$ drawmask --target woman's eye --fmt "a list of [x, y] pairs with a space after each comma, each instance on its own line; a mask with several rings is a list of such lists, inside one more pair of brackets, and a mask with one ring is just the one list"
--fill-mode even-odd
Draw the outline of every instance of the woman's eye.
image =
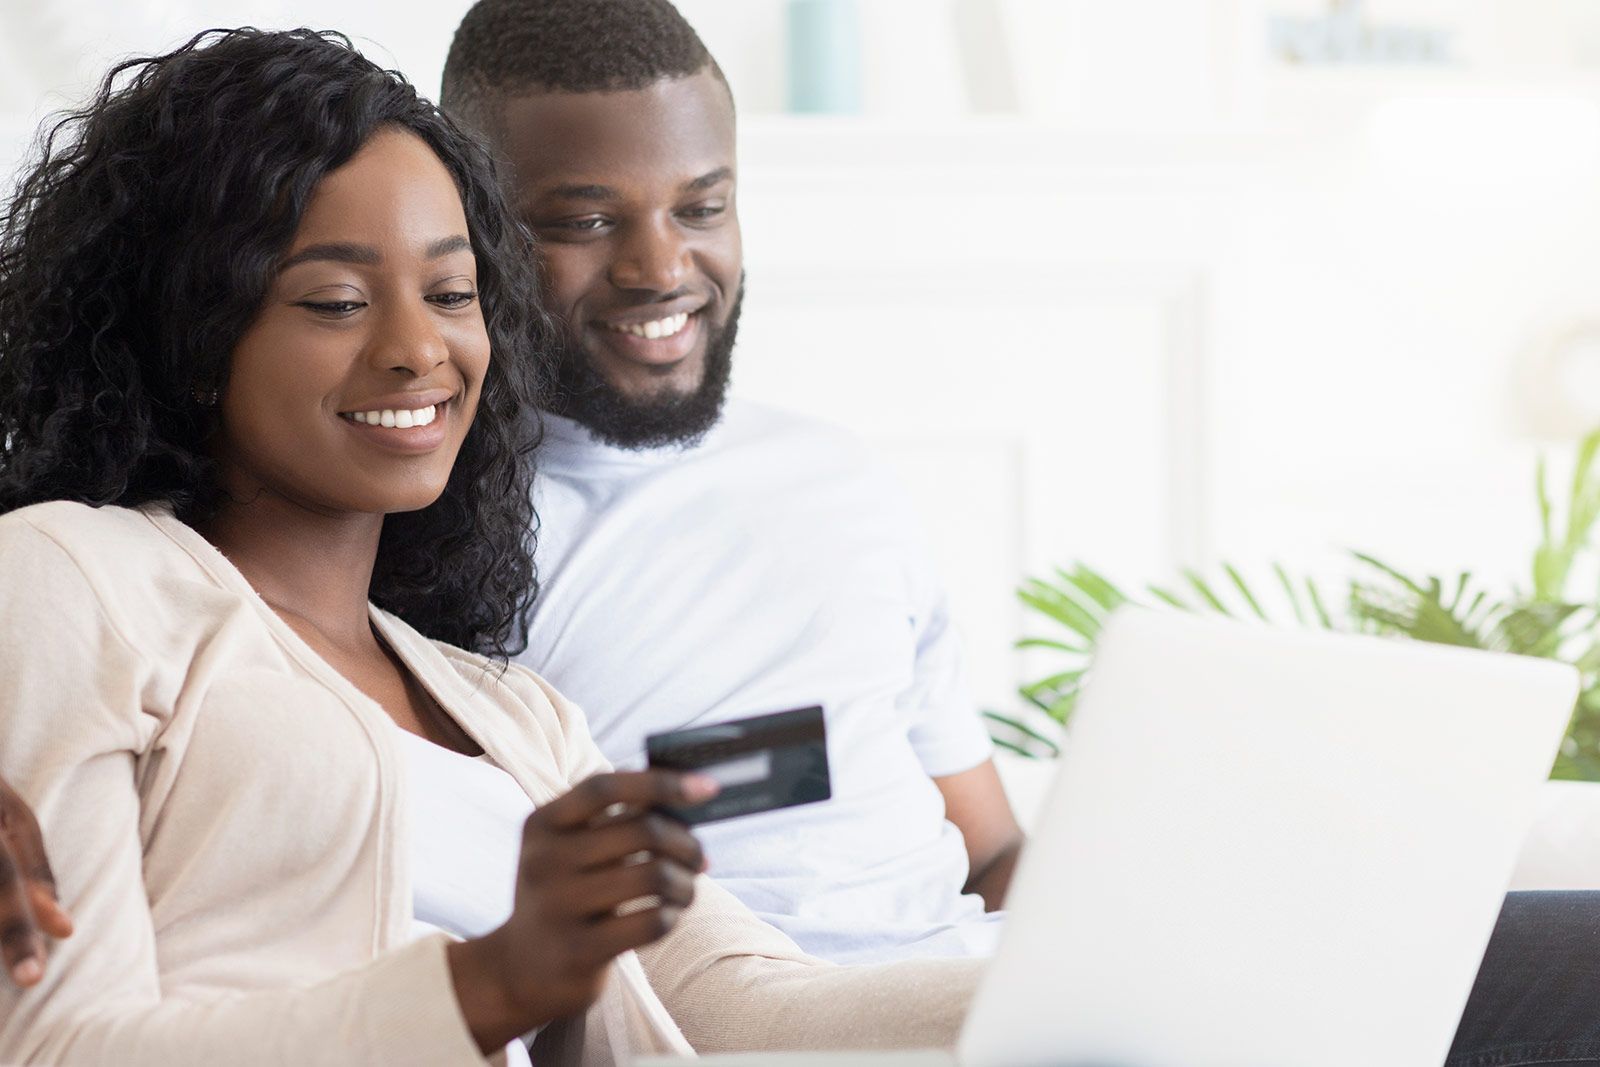
[[471, 304], [477, 299], [477, 293], [473, 291], [459, 291], [435, 294], [427, 298], [431, 303], [450, 309], [462, 308]]
[[346, 316], [366, 306], [365, 302], [351, 301], [299, 301], [295, 306], [302, 307], [324, 316], [336, 318]]

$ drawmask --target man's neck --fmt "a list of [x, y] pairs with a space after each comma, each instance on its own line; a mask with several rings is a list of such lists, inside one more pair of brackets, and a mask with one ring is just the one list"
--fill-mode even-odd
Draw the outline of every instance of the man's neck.
[[545, 412], [541, 415], [544, 427], [544, 440], [539, 461], [543, 465], [558, 464], [563, 456], [579, 460], [602, 460], [620, 465], [652, 466], [669, 462], [696, 451], [718, 435], [724, 422], [726, 413], [704, 434], [668, 443], [636, 448], [612, 443], [604, 439], [585, 424], [569, 416]]

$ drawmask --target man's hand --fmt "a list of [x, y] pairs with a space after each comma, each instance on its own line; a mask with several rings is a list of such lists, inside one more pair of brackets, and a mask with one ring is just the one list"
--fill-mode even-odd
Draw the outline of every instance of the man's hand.
[[655, 770], [597, 775], [535, 812], [525, 823], [514, 911], [507, 924], [483, 938], [449, 947], [458, 1000], [480, 1048], [488, 1052], [535, 1027], [583, 1011], [599, 996], [609, 962], [624, 951], [651, 943], [668, 933], [693, 898], [695, 877], [707, 866], [700, 845], [684, 825], [651, 809], [663, 806], [700, 804], [717, 794], [717, 783], [701, 775]]
[[72, 920], [56, 899], [55, 881], [48, 862], [38, 823], [30, 807], [4, 780], [0, 778], [0, 954], [16, 986], [29, 987], [41, 981], [47, 956], [46, 937], [64, 938], [72, 934]]

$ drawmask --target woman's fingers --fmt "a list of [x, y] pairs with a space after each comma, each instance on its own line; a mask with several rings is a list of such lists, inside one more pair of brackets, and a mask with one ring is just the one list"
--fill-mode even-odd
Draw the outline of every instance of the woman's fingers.
[[693, 872], [705, 869], [704, 853], [698, 841], [686, 826], [668, 817], [652, 813], [639, 815], [573, 836], [563, 845], [571, 870], [590, 871], [614, 865], [626, 858], [641, 853], [667, 857]]
[[71, 916], [56, 898], [53, 885], [29, 881], [28, 886], [28, 902], [42, 931], [52, 938], [60, 939], [70, 936], [74, 930]]
[[40, 828], [34, 813], [15, 793], [5, 802], [3, 822], [6, 840], [19, 866], [26, 885], [29, 903], [42, 929], [52, 937], [61, 938], [72, 934], [71, 918], [59, 902], [54, 875], [49, 863]]
[[540, 961], [532, 970], [548, 972], [542, 980], [545, 990], [566, 983], [573, 998], [591, 1000], [597, 974], [618, 954], [662, 937], [693, 899], [695, 876], [705, 863], [700, 846], [686, 827], [652, 809], [705, 802], [717, 793], [717, 783], [698, 775], [654, 770], [597, 775], [533, 812], [524, 825], [516, 907], [505, 929], [513, 944], [534, 947], [524, 959]]
[[72, 934], [72, 920], [56, 899], [55, 880], [48, 861], [39, 824], [31, 808], [9, 784], [0, 779], [0, 957], [18, 986], [30, 986], [42, 979], [47, 950], [44, 935], [59, 938]]
[[9, 847], [0, 842], [0, 957], [15, 983], [22, 987], [32, 986], [42, 978], [46, 951], [44, 940], [28, 900], [27, 887], [16, 859]]
[[641, 948], [667, 936], [682, 915], [682, 908], [667, 903], [601, 919], [589, 927], [585, 941], [586, 948], [598, 965], [602, 965], [625, 951]]
[[568, 886], [568, 899], [574, 913], [585, 919], [606, 917], [628, 902], [649, 898], [681, 908], [687, 907], [693, 900], [695, 873], [670, 860], [654, 859], [643, 862], [578, 876]]
[[620, 806], [644, 810], [653, 808], [699, 804], [715, 796], [719, 788], [714, 780], [702, 775], [661, 770], [615, 772], [596, 775], [581, 783], [565, 795], [541, 807], [534, 815], [546, 826], [559, 832], [583, 828], [606, 816], [609, 810]]

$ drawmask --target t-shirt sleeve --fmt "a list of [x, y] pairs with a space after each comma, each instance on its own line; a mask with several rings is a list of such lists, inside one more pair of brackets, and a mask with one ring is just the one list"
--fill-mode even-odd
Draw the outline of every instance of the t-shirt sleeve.
[[982, 718], [971, 699], [964, 675], [959, 638], [949, 612], [947, 600], [941, 595], [926, 607], [926, 613], [915, 621], [917, 642], [913, 684], [902, 698], [911, 714], [910, 741], [925, 771], [934, 778], [954, 774], [975, 767], [992, 757], [992, 746]]
[[0, 772], [37, 811], [62, 901], [75, 919], [74, 934], [53, 946], [42, 984], [25, 991], [0, 980], [0, 1062], [86, 1064], [424, 1062], [482, 1064], [456, 1004], [442, 941], [419, 942], [313, 986], [234, 994], [171, 993], [163, 988], [155, 926], [143, 882], [140, 779], [161, 762], [164, 715], [147, 698], [156, 677], [123, 616], [114, 617], [66, 548], [15, 512], [0, 521]]
[[894, 510], [893, 519], [902, 531], [915, 651], [911, 683], [897, 699], [910, 724], [909, 740], [925, 771], [934, 778], [969, 770], [991, 758], [993, 749], [983, 719], [973, 701], [966, 676], [961, 635], [952, 616], [948, 594], [927, 541], [926, 534], [900, 484], [891, 480], [882, 493]]

